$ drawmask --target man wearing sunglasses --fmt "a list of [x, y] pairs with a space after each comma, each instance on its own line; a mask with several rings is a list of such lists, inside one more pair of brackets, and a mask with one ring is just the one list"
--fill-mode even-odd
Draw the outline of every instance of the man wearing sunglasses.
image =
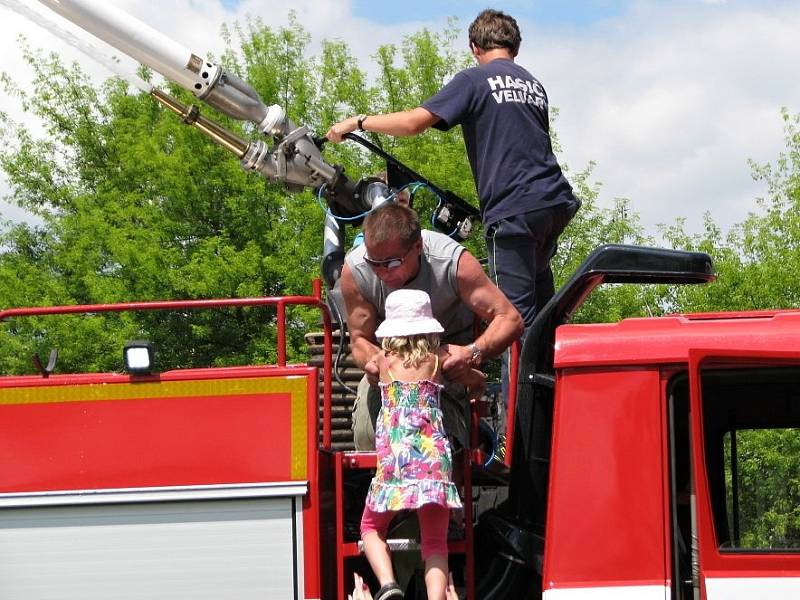
[[[479, 368], [483, 360], [500, 354], [522, 334], [523, 322], [520, 314], [486, 275], [478, 262], [464, 247], [445, 235], [431, 231], [422, 231], [416, 213], [408, 207], [389, 202], [372, 211], [364, 221], [364, 243], [347, 254], [340, 281], [341, 289], [346, 307], [351, 349], [355, 361], [367, 374], [360, 385], [353, 416], [353, 426], [356, 449], [374, 450], [374, 423], [380, 407], [380, 398], [376, 388], [378, 369], [373, 360], [380, 351], [374, 332], [385, 317], [384, 302], [389, 293], [397, 289], [420, 289], [430, 294], [434, 317], [444, 326], [442, 341], [447, 344], [450, 357], [442, 363], [442, 372], [447, 379], [456, 384], [445, 389], [443, 408], [446, 430], [465, 448], [468, 442], [468, 430], [463, 399], [465, 391], [457, 382], [472, 368]], [[475, 339], [474, 332], [476, 316], [487, 322], [487, 328]]]

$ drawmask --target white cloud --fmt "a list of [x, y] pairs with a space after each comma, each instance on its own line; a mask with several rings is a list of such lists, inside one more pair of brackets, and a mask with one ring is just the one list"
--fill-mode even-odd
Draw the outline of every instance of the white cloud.
[[[583, 28], [542, 26], [520, 19], [524, 41], [518, 61], [540, 77], [560, 115], [555, 125], [565, 152], [560, 158], [575, 171], [594, 159], [598, 164], [595, 178], [603, 183], [600, 203], [611, 207], [615, 197], [628, 197], [650, 233], [655, 233], [655, 224], [684, 216], [696, 230], [704, 212], [711, 211], [716, 221], [726, 227], [742, 220], [755, 206], [754, 198], [765, 193], [764, 186], [749, 179], [748, 157], [761, 163], [773, 160], [784, 147], [780, 106], [800, 112], [800, 82], [791, 71], [792, 58], [800, 54], [800, 5], [794, 2], [639, 1], [623, 15]], [[316, 52], [322, 39], [344, 38], [364, 69], [373, 69], [371, 57], [381, 43], [400, 43], [403, 35], [424, 26], [439, 30], [445, 23], [408, 22], [396, 26], [380, 25], [353, 16], [349, 2], [341, 0], [298, 0], [290, 5], [276, 0], [244, 0], [233, 13], [224, 9], [221, 3], [202, 0], [168, 0], [162, 1], [114, 0], [120, 7], [196, 52], [222, 52], [219, 30], [222, 23], [243, 22], [247, 15], [260, 16], [268, 26], [285, 25], [290, 6], [312, 37], [312, 52]], [[16, 31], [25, 31], [34, 46], [62, 52], [67, 59], [76, 58], [98, 81], [108, 76], [107, 71], [2, 8], [0, 48], [5, 58], [3, 70], [20, 75], [29, 73], [16, 50]], [[0, 110], [20, 115], [12, 100], [0, 95]]]
[[565, 153], [562, 158], [576, 169], [595, 159], [598, 163], [596, 178], [603, 183], [601, 202], [610, 207], [615, 197], [629, 197], [650, 233], [655, 231], [655, 223], [670, 223], [679, 216], [687, 217], [690, 230], [699, 230], [703, 212], [710, 211], [716, 222], [726, 227], [740, 221], [755, 207], [754, 198], [765, 193], [764, 185], [750, 180], [748, 157], [761, 163], [773, 160], [784, 147], [780, 107], [800, 111], [800, 82], [789, 73], [791, 58], [800, 54], [800, 6], [786, 5], [760, 9], [694, 6], [678, 3], [643, 3], [632, 13], [595, 26], [589, 34], [565, 41], [559, 32], [535, 31], [533, 48], [524, 46], [520, 60], [543, 78], [553, 104], [562, 109], [556, 125]]

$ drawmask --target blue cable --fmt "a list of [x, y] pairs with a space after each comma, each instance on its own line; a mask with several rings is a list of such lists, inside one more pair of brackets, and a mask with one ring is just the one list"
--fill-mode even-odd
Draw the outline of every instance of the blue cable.
[[[436, 227], [434, 216], [443, 203], [443, 200], [437, 192], [427, 184], [422, 182], [412, 182], [403, 186], [388, 196], [386, 200], [391, 201], [395, 198], [396, 194], [408, 188], [412, 188], [410, 192], [412, 199], [419, 188], [428, 188], [437, 196], [438, 200], [436, 208], [431, 215], [431, 226]], [[318, 189], [317, 199], [321, 209], [329, 216], [339, 221], [347, 222], [359, 220], [369, 214], [373, 209], [367, 210], [358, 215], [351, 217], [345, 217], [334, 214], [326, 204], [322, 201], [322, 194], [326, 185], [324, 184]], [[458, 231], [455, 227], [452, 232], [447, 235], [451, 238]]]
[[323, 203], [322, 196], [323, 189], [325, 188], [325, 183], [318, 189], [317, 199], [321, 209], [329, 216], [339, 221], [354, 221], [362, 218], [371, 212], [372, 208], [358, 215], [351, 217], [345, 217], [336, 215], [332, 213], [327, 205]]

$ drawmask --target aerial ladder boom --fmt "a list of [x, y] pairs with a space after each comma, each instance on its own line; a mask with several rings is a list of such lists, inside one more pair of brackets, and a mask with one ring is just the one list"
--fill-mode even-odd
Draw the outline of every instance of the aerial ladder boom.
[[[214, 141], [237, 156], [243, 169], [257, 172], [267, 179], [283, 183], [291, 192], [312, 188], [327, 202], [329, 210], [325, 220], [323, 276], [330, 286], [337, 279], [344, 253], [343, 223], [348, 222], [358, 224], [359, 218], [394, 195], [387, 183], [371, 176], [354, 181], [345, 176], [343, 167], [331, 164], [322, 157], [323, 138], [315, 138], [305, 125], [296, 126], [279, 104], [267, 105], [250, 85], [221, 65], [191, 51], [176, 41], [135, 18], [112, 4], [98, 0], [38, 0], [43, 5], [186, 90], [224, 115], [253, 124], [263, 138], [248, 141], [202, 115], [197, 106], [187, 106], [154, 86], [149, 91], [156, 100]], [[423, 179], [423, 183], [440, 198], [439, 206], [434, 210], [433, 223], [441, 230], [460, 240], [466, 239], [471, 230], [472, 221], [478, 216], [477, 210], [452, 192], [441, 190]], [[405, 182], [416, 181], [421, 177], [389, 154], [379, 150], [378, 155], [387, 160], [388, 171], [392, 174], [400, 173]], [[349, 138], [364, 145], [371, 152], [376, 152], [376, 147], [357, 136], [350, 134]]]

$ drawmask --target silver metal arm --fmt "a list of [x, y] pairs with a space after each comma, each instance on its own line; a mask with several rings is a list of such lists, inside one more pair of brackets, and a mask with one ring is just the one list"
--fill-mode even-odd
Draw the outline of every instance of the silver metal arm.
[[268, 179], [285, 183], [289, 189], [326, 186], [327, 195], [349, 214], [370, 208], [348, 197], [354, 190], [354, 185], [348, 182], [340, 169], [327, 163], [306, 126], [297, 127], [278, 105], [267, 106], [251, 86], [232, 73], [189, 50], [170, 38], [104, 0], [38, 0], [43, 4], [90, 33], [189, 91], [197, 97], [227, 116], [253, 123], [259, 131], [274, 143], [263, 141], [247, 142], [199, 114], [197, 107], [188, 107], [155, 88], [151, 93], [158, 101], [181, 116], [185, 122], [198, 128], [216, 142], [237, 155], [244, 169], [258, 172]]
[[[285, 183], [290, 189], [310, 187], [317, 188], [323, 185], [330, 186], [332, 193], [339, 189], [346, 197], [353, 186], [346, 185], [344, 176], [339, 169], [330, 165], [323, 160], [306, 127], [295, 128], [288, 119], [283, 122], [294, 128], [271, 148], [263, 140], [247, 141], [200, 114], [200, 110], [195, 106], [187, 106], [155, 87], [150, 93], [158, 102], [181, 117], [183, 122], [198, 129], [215, 142], [236, 155], [245, 170], [256, 171], [267, 179]], [[352, 210], [359, 211], [368, 210], [371, 206], [366, 206], [352, 198]]]
[[267, 106], [251, 86], [222, 67], [191, 51], [179, 43], [120, 9], [104, 0], [38, 0], [44, 5], [93, 35], [192, 93], [197, 97], [224, 114], [233, 118], [253, 122], [264, 135], [283, 137], [294, 129], [288, 121], [283, 110], [277, 105]]
[[[291, 191], [308, 187], [322, 190], [333, 215], [356, 219], [377, 201], [389, 196], [387, 185], [367, 178], [355, 183], [344, 176], [342, 168], [328, 163], [323, 159], [318, 144], [305, 126], [295, 126], [279, 105], [267, 106], [251, 86], [222, 67], [192, 52], [172, 39], [104, 0], [38, 0], [45, 6], [97, 37], [194, 94], [198, 98], [229, 117], [253, 123], [268, 141], [248, 142], [199, 114], [199, 108], [186, 106], [155, 88], [150, 92], [157, 100], [237, 156], [244, 169], [258, 172], [267, 179], [283, 182]], [[460, 206], [455, 195], [434, 191], [444, 200], [437, 212], [437, 225], [463, 238], [469, 233], [471, 207]], [[369, 149], [389, 159], [387, 155], [361, 138], [356, 138]], [[418, 175], [407, 169], [408, 174]]]
[[269, 180], [282, 182], [291, 192], [313, 187], [326, 200], [328, 207], [326, 219], [325, 273], [331, 273], [325, 279], [336, 279], [343, 255], [344, 223], [350, 221], [358, 222], [368, 210], [391, 196], [386, 183], [373, 178], [365, 178], [355, 182], [346, 177], [341, 167], [330, 164], [323, 159], [319, 146], [306, 126], [296, 126], [278, 105], [267, 106], [251, 86], [222, 67], [192, 52], [170, 38], [104, 0], [38, 0], [44, 5], [75, 24], [195, 95], [199, 99], [231, 118], [252, 123], [265, 138], [249, 142], [202, 115], [196, 106], [187, 106], [156, 88], [150, 89], [150, 94], [160, 103], [180, 116], [185, 123], [198, 129], [215, 142], [236, 155], [245, 170], [257, 172]]

